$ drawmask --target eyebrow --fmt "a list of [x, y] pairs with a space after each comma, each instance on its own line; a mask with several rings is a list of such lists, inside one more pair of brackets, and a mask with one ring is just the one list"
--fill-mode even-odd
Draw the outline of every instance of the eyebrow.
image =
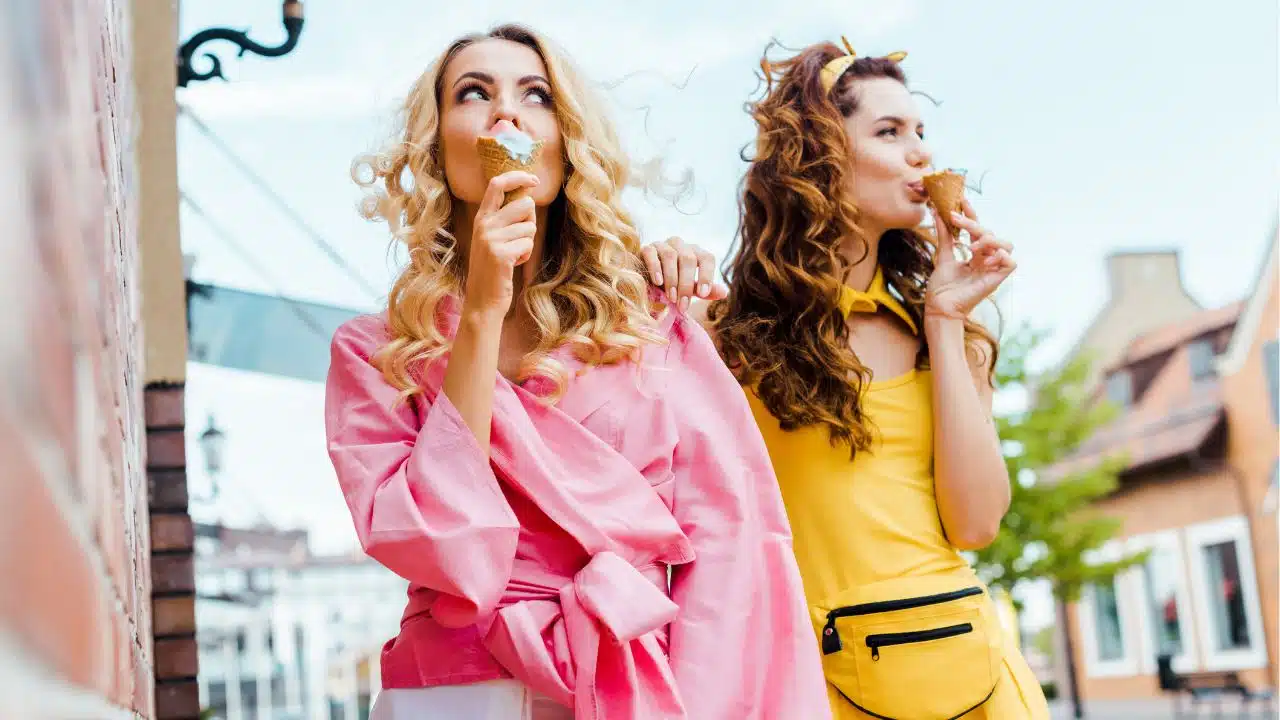
[[[896, 115], [882, 115], [882, 117], [876, 118], [876, 123], [892, 123], [900, 127], [906, 127], [906, 120], [901, 118]], [[924, 123], [915, 123], [915, 132], [924, 132]]]
[[[479, 71], [469, 71], [462, 74], [454, 83], [455, 87], [464, 80], [469, 78], [473, 78], [492, 85], [496, 82], [493, 76], [487, 73]], [[519, 78], [518, 85], [522, 86], [538, 82], [550, 84], [548, 80], [542, 76], [538, 75], [527, 75]]]
[[477, 79], [489, 84], [494, 84], [494, 77], [484, 72], [474, 71], [468, 71], [459, 76], [459, 77], [454, 84], [455, 87], [464, 80], [470, 78]]
[[[900, 126], [906, 126], [907, 124], [906, 120], [898, 116], [887, 115], [877, 118], [876, 123], [887, 121]], [[923, 122], [918, 122], [916, 126], [918, 130], [922, 130], [924, 126]]]

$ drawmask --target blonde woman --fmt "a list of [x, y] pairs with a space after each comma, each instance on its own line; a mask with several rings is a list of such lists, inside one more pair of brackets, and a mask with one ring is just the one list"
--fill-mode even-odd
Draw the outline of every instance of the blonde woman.
[[[444, 718], [767, 719], [829, 717], [816, 644], [808, 623], [783, 506], [765, 448], [742, 394], [701, 327], [652, 296], [639, 266], [639, 235], [619, 199], [629, 168], [610, 125], [563, 56], [529, 29], [507, 26], [455, 41], [414, 86], [406, 104], [403, 138], [357, 171], [359, 182], [378, 189], [371, 211], [386, 219], [409, 250], [409, 263], [393, 286], [385, 314], [358, 318], [338, 329], [333, 342], [326, 411], [329, 451], [365, 551], [412, 583], [400, 633], [384, 647], [376, 720]], [[476, 138], [520, 131], [543, 145], [531, 172], [506, 172], [485, 183], [476, 150]], [[522, 189], [529, 195], [504, 204], [505, 194]]]

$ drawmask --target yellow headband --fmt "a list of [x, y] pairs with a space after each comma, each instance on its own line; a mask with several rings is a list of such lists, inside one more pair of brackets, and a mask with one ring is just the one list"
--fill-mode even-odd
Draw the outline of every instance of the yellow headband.
[[[834, 59], [825, 65], [820, 72], [820, 78], [825, 92], [829, 94], [837, 81], [856, 59], [856, 54], [846, 37], [842, 36], [841, 39], [847, 53]], [[900, 51], [888, 54], [886, 58], [896, 63], [902, 61], [908, 54]]]

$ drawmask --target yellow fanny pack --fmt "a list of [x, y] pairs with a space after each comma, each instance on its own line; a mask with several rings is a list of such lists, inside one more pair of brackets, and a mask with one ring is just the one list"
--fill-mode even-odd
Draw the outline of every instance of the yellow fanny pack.
[[885, 720], [949, 720], [960, 717], [988, 702], [1000, 677], [1002, 656], [1001, 629], [984, 588], [973, 577], [961, 583], [953, 576], [896, 579], [859, 588], [833, 597], [830, 602], [812, 608], [815, 622], [819, 624], [825, 676], [849, 702], [866, 714]]

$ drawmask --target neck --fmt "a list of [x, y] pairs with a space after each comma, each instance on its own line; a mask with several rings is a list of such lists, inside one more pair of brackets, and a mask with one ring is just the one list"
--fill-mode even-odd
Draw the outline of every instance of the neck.
[[[524, 306], [520, 300], [525, 288], [532, 284], [542, 263], [544, 250], [546, 245], [548, 210], [546, 206], [535, 208], [536, 228], [532, 252], [528, 261], [516, 267], [513, 277], [514, 294], [511, 309], [508, 313], [508, 319]], [[474, 220], [478, 206], [457, 202], [451, 224], [462, 259], [463, 267], [468, 267], [468, 253], [474, 227]]]
[[869, 288], [877, 268], [878, 248], [885, 230], [880, 228], [863, 228], [862, 237], [848, 237], [840, 243], [840, 254], [850, 263], [842, 283], [856, 290], [865, 291]]

